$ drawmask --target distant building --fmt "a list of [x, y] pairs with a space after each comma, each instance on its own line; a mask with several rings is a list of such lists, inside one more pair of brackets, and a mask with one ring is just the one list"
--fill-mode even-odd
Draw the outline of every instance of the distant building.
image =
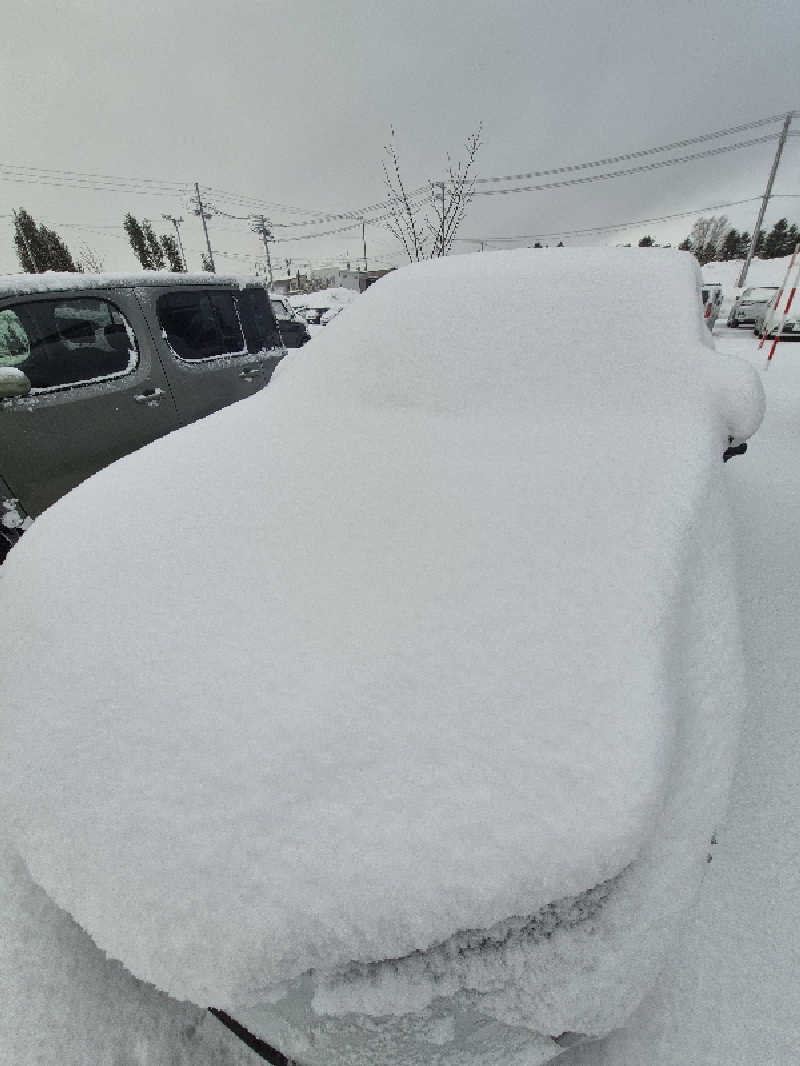
[[273, 291], [285, 294], [293, 294], [318, 291], [326, 288], [341, 287], [361, 293], [390, 270], [345, 270], [334, 267], [315, 268], [308, 274], [299, 274], [283, 278], [275, 278], [270, 286]]
[[372, 284], [390, 271], [383, 268], [383, 270], [335, 270], [335, 280], [331, 281], [332, 285], [354, 290], [362, 293]]

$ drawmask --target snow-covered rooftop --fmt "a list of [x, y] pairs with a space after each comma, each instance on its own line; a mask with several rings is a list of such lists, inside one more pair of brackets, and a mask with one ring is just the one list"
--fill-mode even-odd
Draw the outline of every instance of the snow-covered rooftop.
[[0, 298], [77, 289], [113, 288], [117, 287], [212, 284], [225, 287], [255, 284], [264, 285], [264, 279], [253, 276], [232, 276], [207, 273], [184, 273], [164, 270], [121, 273], [109, 273], [93, 274], [78, 272], [61, 272], [49, 271], [39, 274], [0, 275]]

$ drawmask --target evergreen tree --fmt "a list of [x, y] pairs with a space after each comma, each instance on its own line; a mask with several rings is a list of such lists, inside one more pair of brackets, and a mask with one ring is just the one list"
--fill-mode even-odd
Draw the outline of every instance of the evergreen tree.
[[692, 245], [690, 237], [687, 236], [678, 246], [678, 249], [684, 251], [692, 251]]
[[201, 253], [202, 269], [205, 272], [214, 272], [212, 263], [210, 257], [205, 253]]
[[775, 224], [764, 241], [763, 258], [768, 259], [778, 258], [788, 253], [786, 249], [788, 241], [788, 220], [785, 218], [780, 218]]
[[142, 231], [145, 238], [151, 264], [151, 269], [160, 270], [164, 268], [165, 264], [165, 258], [163, 249], [153, 230], [151, 222], [145, 218], [142, 224]]
[[759, 232], [758, 238], [756, 244], [754, 255], [759, 258], [765, 258], [764, 251], [766, 236], [765, 232], [762, 228]]
[[741, 259], [745, 259], [748, 254], [751, 240], [751, 236], [748, 231], [742, 231], [740, 236], [735, 258]]
[[171, 253], [166, 250], [168, 246], [176, 245], [175, 239], [167, 235], [157, 237], [149, 220], [144, 219], [141, 223], [129, 212], [125, 217], [123, 224], [133, 250], [143, 269], [148, 270], [163, 270], [168, 259], [171, 270], [179, 271], [183, 269], [180, 263], [180, 257], [175, 247], [176, 258], [174, 262]]
[[738, 232], [735, 228], [731, 228], [725, 236], [719, 253], [721, 261], [728, 261], [738, 257], [738, 253], [740, 241], [740, 236]]
[[14, 241], [20, 263], [24, 271], [30, 273], [41, 273], [48, 270], [74, 272], [78, 269], [67, 247], [56, 232], [42, 225], [38, 225], [27, 211], [20, 209], [14, 215]]
[[163, 234], [160, 239], [161, 247], [172, 272], [183, 272], [184, 269], [176, 237], [167, 234]]
[[129, 212], [125, 217], [123, 225], [129, 239], [132, 248], [143, 269], [152, 269], [152, 265], [146, 239], [141, 226], [137, 219]]
[[787, 234], [787, 249], [785, 254], [791, 254], [800, 241], [800, 232], [795, 224], [792, 222]]
[[656, 245], [654, 239], [651, 235], [644, 235], [638, 243], [638, 247], [655, 247]]

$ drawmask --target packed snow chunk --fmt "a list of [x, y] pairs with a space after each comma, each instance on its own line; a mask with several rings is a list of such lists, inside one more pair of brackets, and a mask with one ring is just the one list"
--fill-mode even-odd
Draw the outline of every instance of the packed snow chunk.
[[[455, 257], [386, 275], [310, 344], [283, 360], [268, 389], [125, 458], [60, 500], [13, 549], [2, 574], [3, 799], [13, 840], [33, 877], [110, 954], [157, 988], [204, 1005], [279, 1004], [312, 974], [319, 1011], [370, 1015], [370, 999], [357, 967], [425, 954], [465, 932], [510, 927], [507, 949], [474, 954], [448, 978], [454, 1011], [479, 994], [498, 1025], [555, 1035], [583, 1024], [598, 1030], [630, 1009], [654, 970], [725, 779], [726, 759], [715, 755], [699, 775], [708, 791], [700, 811], [684, 782], [685, 737], [727, 731], [740, 699], [736, 627], [713, 616], [735, 616], [725, 551], [690, 581], [691, 559], [726, 537], [724, 446], [756, 429], [764, 396], [754, 372], [738, 366], [732, 405], [722, 357], [708, 347], [699, 305], [697, 268], [689, 256], [665, 251], [556, 249]], [[436, 1014], [436, 982], [414, 962], [385, 980], [398, 996], [372, 995], [375, 1011], [421, 1012], [418, 1032], [448, 1033], [453, 1022]], [[598, 909], [544, 939], [522, 935], [531, 918], [611, 882], [620, 887]], [[709, 589], [702, 626], [689, 617], [686, 593], [695, 583]], [[606, 1011], [592, 990], [595, 973], [613, 973], [603, 985], [615, 1001]], [[702, 634], [700, 666], [685, 657], [686, 631]], [[620, 967], [631, 979], [614, 993]]]

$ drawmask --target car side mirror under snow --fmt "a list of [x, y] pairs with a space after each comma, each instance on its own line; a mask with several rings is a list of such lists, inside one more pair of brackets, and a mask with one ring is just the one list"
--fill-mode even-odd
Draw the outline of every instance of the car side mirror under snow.
[[10, 367], [0, 367], [0, 398], [8, 398], [28, 395], [31, 390], [31, 383], [29, 379], [22, 371], [15, 367]]

